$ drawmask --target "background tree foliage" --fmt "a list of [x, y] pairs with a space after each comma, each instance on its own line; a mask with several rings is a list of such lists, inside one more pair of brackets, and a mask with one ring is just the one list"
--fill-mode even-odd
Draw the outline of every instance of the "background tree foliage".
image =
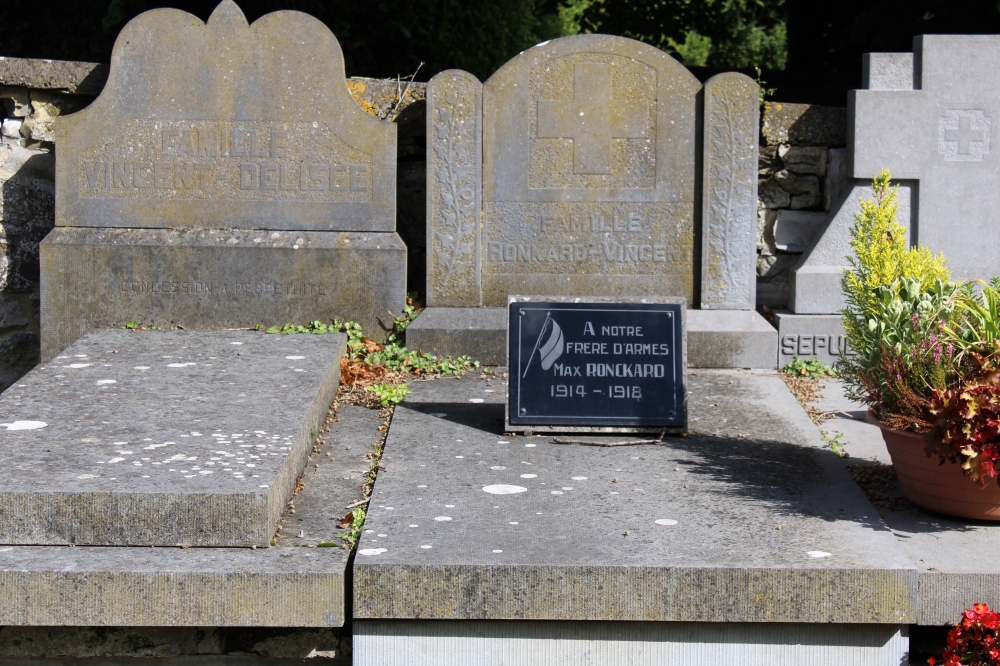
[[[321, 20], [334, 32], [344, 51], [349, 76], [389, 77], [412, 74], [422, 61], [421, 80], [445, 69], [461, 67], [484, 79], [515, 54], [539, 42], [566, 34], [561, 17], [559, 0], [235, 0], [251, 22], [267, 13], [286, 8], [306, 12]], [[61, 0], [48, 0], [29, 9], [21, 2], [0, 2], [0, 55], [11, 56], [108, 62], [115, 37], [128, 20], [146, 10], [167, 6], [183, 10], [206, 20], [220, 0], [109, 0]]]
[[687, 65], [747, 69], [757, 66], [769, 69], [784, 69], [787, 61], [786, 0], [590, 0], [576, 0], [575, 6], [582, 8], [582, 28], [588, 32], [600, 32], [627, 36], [653, 45], [673, 54]]
[[[814, 101], [796, 98], [795, 87], [820, 81], [846, 99], [846, 89], [860, 86], [861, 56], [866, 51], [910, 51], [914, 35], [932, 33], [969, 34], [1000, 33], [999, 0], [236, 0], [251, 21], [279, 8], [311, 13], [330, 27], [343, 46], [349, 75], [391, 77], [410, 74], [424, 61], [418, 78], [425, 80], [442, 69], [463, 68], [484, 79], [517, 53], [541, 41], [565, 35], [596, 32], [628, 36], [664, 49], [688, 65], [749, 71], [756, 65], [765, 70], [765, 79], [778, 86], [778, 96], [787, 101]], [[40, 3], [0, 2], [0, 55], [108, 62], [114, 40], [123, 25], [136, 14], [155, 7], [173, 6], [206, 19], [219, 0], [48, 0]]]

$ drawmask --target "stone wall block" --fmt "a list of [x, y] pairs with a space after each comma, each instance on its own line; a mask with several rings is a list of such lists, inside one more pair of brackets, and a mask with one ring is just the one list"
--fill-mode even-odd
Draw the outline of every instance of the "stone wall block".
[[757, 245], [759, 254], [766, 256], [776, 254], [777, 250], [775, 243], [774, 232], [774, 227], [777, 216], [777, 211], [759, 205], [758, 212], [758, 241]]
[[820, 176], [825, 176], [828, 157], [826, 148], [807, 146], [794, 146], [783, 144], [777, 148], [777, 154], [786, 168], [790, 171], [800, 174], [814, 174]]
[[26, 89], [7, 87], [0, 87], [0, 102], [5, 116], [21, 118], [26, 117], [31, 114], [30, 91]]
[[761, 204], [765, 207], [771, 209], [775, 209], [786, 208], [790, 206], [791, 196], [772, 178], [758, 182], [758, 197]]
[[757, 226], [757, 175], [754, 170], [758, 167], [759, 87], [754, 81], [739, 73], [724, 73], [711, 78], [704, 87], [704, 149], [703, 167], [701, 308], [706, 309], [754, 309], [756, 292], [755, 269]]
[[783, 168], [783, 163], [778, 154], [778, 148], [774, 146], [760, 146], [758, 158], [758, 176], [762, 178], [767, 178]]
[[799, 195], [806, 194], [811, 195], [818, 194], [820, 190], [820, 185], [819, 180], [816, 176], [808, 175], [800, 175], [786, 169], [776, 173], [774, 179], [782, 189], [791, 195]]
[[460, 70], [448, 70], [433, 77], [427, 85], [427, 200], [427, 306], [475, 307], [482, 305], [482, 227], [480, 220], [482, 205], [482, 91], [483, 85], [475, 76]]
[[92, 100], [88, 97], [75, 96], [43, 91], [33, 90], [30, 94], [30, 107], [24, 107], [23, 111], [30, 108], [30, 113], [25, 118], [19, 133], [25, 138], [38, 141], [55, 142], [55, 122], [59, 116], [72, 113], [86, 106]]
[[764, 114], [762, 126], [762, 134], [768, 145], [788, 144], [802, 146], [838, 147], [846, 145], [847, 131], [846, 108], [830, 107], [816, 105], [769, 102], [764, 104]]

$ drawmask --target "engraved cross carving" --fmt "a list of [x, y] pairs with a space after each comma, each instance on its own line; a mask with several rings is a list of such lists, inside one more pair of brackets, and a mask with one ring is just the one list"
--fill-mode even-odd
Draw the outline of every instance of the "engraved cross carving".
[[611, 151], [613, 138], [646, 138], [648, 109], [638, 106], [630, 106], [624, 101], [615, 102], [612, 98], [612, 67], [608, 64], [575, 64], [574, 75], [574, 97], [572, 101], [538, 100], [538, 138], [568, 138], [574, 141], [574, 172], [581, 174], [609, 174], [611, 170]]
[[959, 142], [958, 153], [962, 155], [969, 155], [972, 151], [971, 143], [983, 143], [985, 140], [985, 131], [981, 129], [973, 129], [972, 124], [973, 118], [967, 114], [960, 117], [960, 127], [957, 129], [946, 129], [946, 141]]

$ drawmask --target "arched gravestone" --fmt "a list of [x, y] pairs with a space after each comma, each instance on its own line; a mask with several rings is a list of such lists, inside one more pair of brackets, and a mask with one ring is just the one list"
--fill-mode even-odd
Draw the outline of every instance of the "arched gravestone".
[[359, 320], [368, 332], [378, 333], [378, 319], [402, 310], [405, 297], [405, 247], [395, 232], [396, 126], [370, 117], [353, 100], [346, 85], [343, 56], [336, 39], [320, 21], [300, 12], [282, 11], [264, 16], [251, 26], [232, 0], [223, 0], [206, 23], [179, 10], [157, 9], [140, 15], [125, 27], [115, 43], [108, 82], [100, 96], [86, 110], [60, 119], [56, 228], [41, 245], [43, 358], [50, 357], [91, 327], [120, 326], [131, 319], [164, 327], [207, 328], [278, 324], [336, 317]]
[[683, 296], [691, 308], [737, 312], [710, 317], [735, 336], [755, 328], [756, 184], [759, 105], [757, 83], [738, 73], [719, 74], [703, 86], [689, 71], [664, 52], [634, 40], [602, 35], [585, 35], [554, 40], [529, 49], [508, 62], [483, 85], [469, 73], [453, 70], [439, 73], [428, 85], [428, 225], [427, 310], [407, 334], [434, 351], [482, 353], [503, 343], [498, 333], [486, 346], [420, 337], [435, 324], [471, 342], [472, 330], [500, 330], [503, 321], [493, 313], [454, 308], [505, 308], [508, 296], [588, 296], [633, 299], [648, 296]]

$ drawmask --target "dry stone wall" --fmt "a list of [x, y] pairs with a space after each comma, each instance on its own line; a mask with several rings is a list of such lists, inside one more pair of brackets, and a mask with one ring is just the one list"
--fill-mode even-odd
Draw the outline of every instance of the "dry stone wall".
[[39, 359], [39, 278], [38, 245], [54, 225], [55, 138], [54, 127], [57, 117], [85, 107], [101, 88], [107, 73], [107, 65], [0, 58], [0, 390], [4, 389], [34, 366]]
[[849, 185], [846, 158], [846, 109], [814, 105], [768, 102], [763, 105], [759, 154], [757, 266], [757, 303], [775, 309], [784, 309], [788, 302], [789, 272], [822, 232], [832, 205]]

